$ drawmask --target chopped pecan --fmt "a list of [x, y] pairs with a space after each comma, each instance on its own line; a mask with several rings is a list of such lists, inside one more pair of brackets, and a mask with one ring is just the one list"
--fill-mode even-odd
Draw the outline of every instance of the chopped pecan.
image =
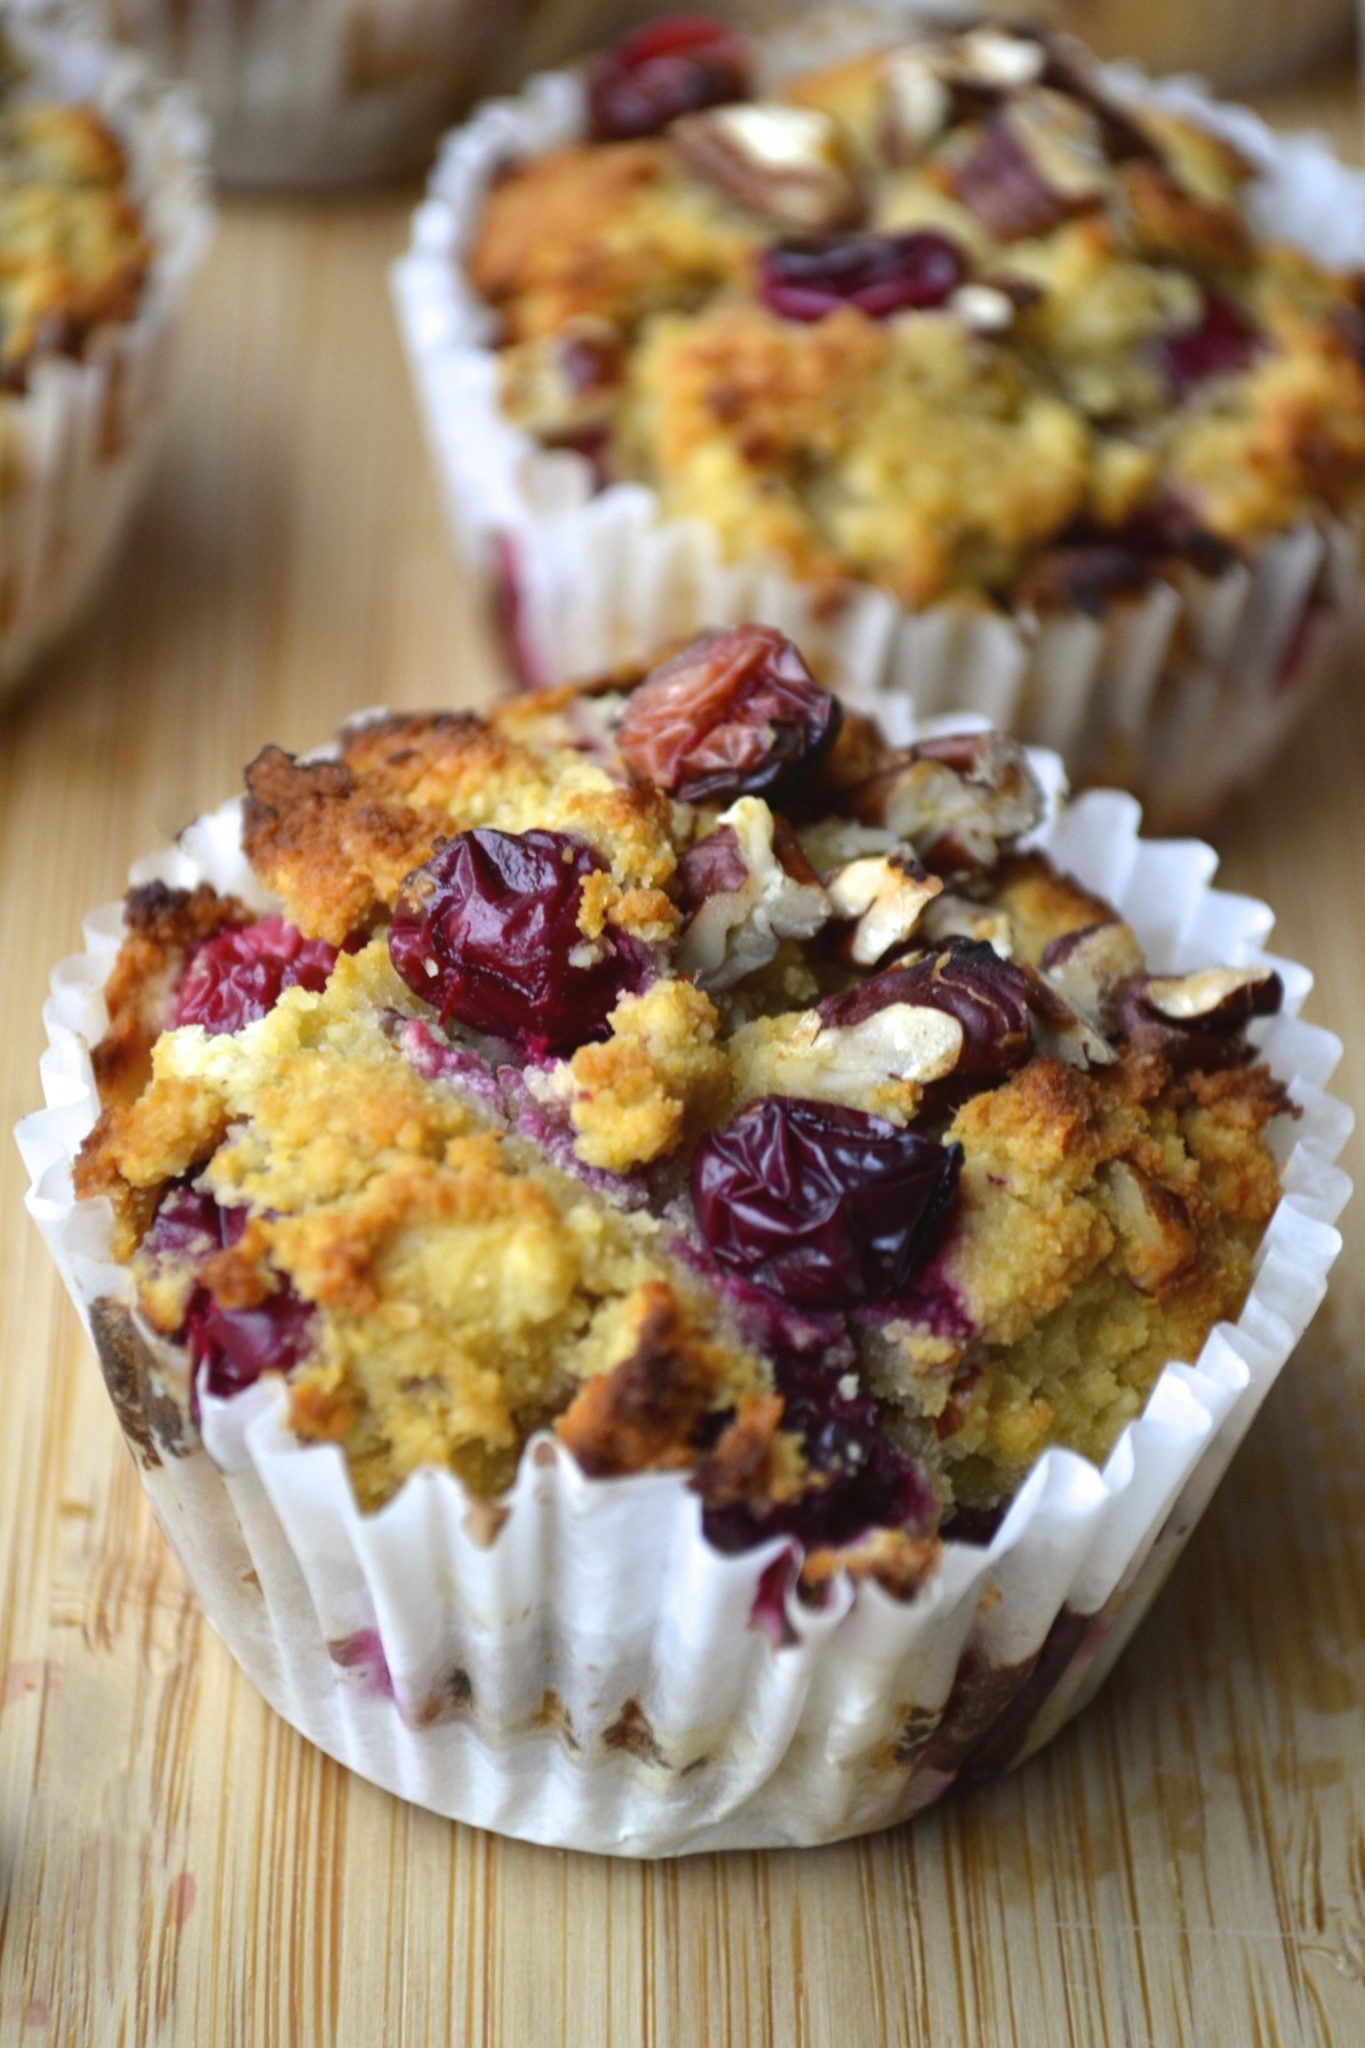
[[1042, 87], [1015, 96], [984, 125], [969, 152], [949, 168], [952, 192], [999, 240], [1010, 241], [1046, 234], [1069, 218], [1097, 207], [1104, 198], [1110, 175], [1099, 126], [1093, 115], [1073, 98]]
[[1050, 942], [1042, 954], [1041, 970], [1049, 985], [1102, 1032], [1111, 1025], [1114, 999], [1122, 985], [1143, 971], [1144, 958], [1131, 927], [1116, 917], [1066, 934]]
[[1038, 822], [1043, 810], [1043, 794], [1020, 744], [1002, 733], [988, 731], [921, 742], [899, 755], [893, 763], [844, 794], [844, 803], [861, 822], [883, 826], [910, 843], [928, 868], [943, 875], [993, 867], [1002, 853]]
[[1209, 968], [1179, 977], [1136, 976], [1119, 992], [1115, 1007], [1116, 1028], [1137, 1050], [1158, 1053], [1178, 1075], [1197, 1070], [1212, 1071], [1244, 1063], [1251, 1056], [1244, 1029], [1252, 1018], [1274, 1015], [1281, 1009], [1284, 991], [1280, 976], [1269, 968]]
[[771, 961], [783, 939], [809, 940], [830, 917], [830, 899], [792, 831], [760, 797], [742, 797], [722, 816], [717, 830], [695, 843], [682, 862], [684, 896], [697, 906], [681, 936], [677, 957], [678, 971], [692, 975], [707, 989], [729, 988]]
[[903, 947], [913, 935], [925, 908], [941, 893], [943, 884], [904, 852], [854, 858], [834, 873], [826, 884], [834, 917], [853, 927], [842, 935], [838, 950], [849, 965], [873, 967], [895, 948]]
[[671, 130], [672, 140], [690, 168], [748, 210], [793, 229], [817, 234], [857, 226], [865, 204], [839, 123], [822, 111], [775, 103], [754, 102], [718, 107], [684, 117]]

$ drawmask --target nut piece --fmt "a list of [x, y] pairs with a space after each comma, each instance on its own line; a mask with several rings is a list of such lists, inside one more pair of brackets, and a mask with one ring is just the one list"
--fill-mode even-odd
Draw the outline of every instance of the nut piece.
[[967, 873], [994, 866], [1002, 853], [1042, 818], [1044, 797], [1020, 744], [1002, 733], [987, 731], [922, 742], [910, 748], [893, 764], [847, 792], [847, 807], [864, 823], [883, 826], [911, 844], [926, 866], [941, 874]]
[[729, 988], [772, 961], [784, 939], [808, 940], [820, 930], [831, 914], [830, 899], [793, 834], [761, 798], [742, 797], [721, 816], [717, 829], [690, 848], [682, 863], [684, 894], [698, 906], [682, 934], [677, 955], [678, 971], [694, 976], [704, 989]]
[[955, 84], [980, 91], [1010, 92], [1039, 82], [1049, 66], [1049, 52], [1043, 43], [1026, 31], [983, 26], [965, 31], [943, 47], [940, 58], [942, 73]]
[[826, 884], [834, 918], [854, 924], [852, 932], [844, 936], [839, 952], [852, 965], [871, 968], [894, 948], [904, 946], [915, 931], [925, 907], [942, 891], [943, 883], [904, 853], [857, 858], [838, 870]]
[[1013, 324], [1017, 310], [1015, 302], [1009, 293], [999, 287], [982, 283], [960, 285], [948, 302], [949, 310], [977, 333], [987, 334], [1001, 332]]
[[855, 227], [863, 216], [864, 202], [838, 122], [822, 111], [774, 103], [756, 102], [715, 108], [683, 118], [672, 127], [671, 137], [689, 167], [748, 210], [789, 228], [813, 234]]
[[1109, 1041], [1085, 1016], [1058, 993], [1036, 970], [1025, 969], [1030, 981], [1031, 1023], [1034, 1044], [1040, 1053], [1084, 1071], [1116, 1063], [1117, 1055]]
[[1150, 1179], [1121, 1158], [1101, 1170], [1101, 1180], [1108, 1195], [1111, 1216], [1118, 1238], [1118, 1254], [1127, 1277], [1141, 1292], [1159, 1297], [1175, 1287], [1197, 1258], [1200, 1241], [1186, 1205], [1172, 1190]]
[[927, 907], [921, 922], [921, 931], [924, 938], [937, 945], [956, 936], [987, 944], [999, 957], [1007, 960], [1013, 957], [1013, 930], [1008, 913], [990, 906], [976, 903], [968, 897], [947, 890]]
[[954, 121], [954, 95], [929, 50], [909, 48], [895, 51], [887, 58], [883, 73], [883, 103], [879, 133], [880, 148], [889, 164], [903, 165], [915, 162]]
[[836, 1102], [904, 1123], [915, 1117], [927, 1087], [954, 1074], [963, 1053], [966, 1035], [958, 1019], [944, 1010], [907, 1002], [892, 1002], [846, 1025], [831, 1025], [820, 1009], [755, 1020], [735, 1033], [729, 1046], [738, 1102], [773, 1094]]
[[1137, 1050], [1159, 1054], [1177, 1075], [1196, 1070], [1214, 1071], [1245, 1062], [1250, 1056], [1244, 1029], [1250, 1018], [1277, 1014], [1283, 1000], [1283, 985], [1278, 974], [1267, 968], [1209, 968], [1181, 977], [1136, 976], [1120, 991], [1115, 1004], [1115, 1026]]
[[849, 990], [826, 998], [818, 1008], [828, 1028], [856, 1026], [888, 1005], [924, 1004], [955, 1018], [962, 1029], [962, 1045], [954, 1073], [961, 1080], [1000, 1080], [1026, 1062], [1034, 1049], [1031, 1028], [1032, 979], [1026, 972], [997, 956], [989, 946], [955, 938], [942, 951], [921, 954], [889, 968]]
[[1284, 990], [1277, 974], [1267, 969], [1222, 967], [1199, 970], [1182, 977], [1149, 977], [1144, 992], [1148, 1003], [1166, 1017], [1179, 1022], [1199, 1021], [1209, 1027], [1243, 1023], [1253, 1016], [1271, 1014], [1279, 1009]]
[[1046, 234], [1070, 217], [1100, 205], [1111, 183], [1099, 123], [1089, 111], [1065, 95], [1040, 88], [1014, 97], [984, 125], [970, 150], [951, 168], [950, 183], [955, 196], [1000, 240], [1009, 241]]
[[1112, 919], [1068, 933], [1050, 943], [1042, 954], [1041, 967], [1046, 982], [1073, 1008], [1103, 1032], [1112, 1020], [1112, 1005], [1121, 986], [1144, 970], [1144, 957], [1133, 930], [1122, 920]]

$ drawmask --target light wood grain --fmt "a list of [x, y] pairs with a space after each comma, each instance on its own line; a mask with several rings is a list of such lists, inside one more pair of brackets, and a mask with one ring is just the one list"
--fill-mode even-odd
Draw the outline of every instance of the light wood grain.
[[[1268, 1406], [1152, 1619], [1095, 1708], [1018, 1776], [888, 1835], [831, 1851], [701, 1858], [671, 1867], [630, 1867], [503, 1843], [403, 1807], [318, 1756], [262, 1706], [201, 1622], [151, 1520], [96, 1371], [20, 1202], [20, 1168], [6, 1149], [0, 1217], [0, 1479], [0, 2042], [98, 2048], [422, 2044], [838, 2048], [1358, 2048], [1365, 2036], [1365, 1205], [1351, 1212], [1334, 1296]], [[89, 904], [117, 893], [128, 860], [220, 796], [262, 739], [309, 744], [357, 705], [473, 701], [492, 681], [487, 646], [454, 587], [383, 290], [383, 265], [402, 240], [405, 201], [391, 197], [325, 210], [266, 203], [232, 208], [192, 317], [166, 460], [116, 581], [82, 631], [0, 721], [0, 1125], [35, 1104], [41, 986]], [[1224, 879], [1278, 904], [1280, 945], [1319, 970], [1312, 1013], [1354, 1042], [1343, 1085], [1354, 1092], [1365, 979], [1365, 700], [1349, 686], [1315, 719], [1266, 790], [1226, 821]], [[1293, 110], [1325, 110], [1354, 139], [1355, 93], [1346, 84]]]

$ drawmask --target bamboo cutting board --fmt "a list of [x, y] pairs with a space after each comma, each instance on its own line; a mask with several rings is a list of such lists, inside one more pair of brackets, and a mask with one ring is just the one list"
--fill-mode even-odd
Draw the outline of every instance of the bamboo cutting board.
[[[1096, 1706], [1022, 1773], [894, 1833], [825, 1851], [722, 1856], [642, 1868], [508, 1844], [399, 1805], [312, 1751], [261, 1704], [203, 1624], [151, 1520], [96, 1369], [20, 1202], [21, 1171], [5, 1148], [0, 1236], [0, 2042], [7, 2048], [384, 2048], [676, 2048], [1362, 2048], [1365, 2030], [1365, 1203], [1350, 1211], [1332, 1299], [1276, 1391], [1156, 1611]], [[116, 580], [77, 636], [0, 721], [0, 1124], [35, 1106], [40, 998], [51, 961], [76, 946], [82, 910], [119, 892], [127, 862], [223, 795], [265, 738], [302, 748], [363, 704], [474, 703], [492, 686], [490, 650], [454, 586], [384, 292], [384, 265], [401, 244], [408, 201], [400, 195], [339, 205], [233, 204], [192, 313], [166, 459]], [[1278, 905], [1277, 945], [1319, 972], [1310, 1014], [1347, 1037], [1346, 1093], [1364, 1086], [1355, 1056], [1365, 996], [1365, 698], [1348, 686], [1320, 712], [1265, 790], [1225, 822], [1223, 880]], [[1344, 84], [1291, 110], [1330, 116], [1347, 147], [1359, 141], [1354, 93]]]

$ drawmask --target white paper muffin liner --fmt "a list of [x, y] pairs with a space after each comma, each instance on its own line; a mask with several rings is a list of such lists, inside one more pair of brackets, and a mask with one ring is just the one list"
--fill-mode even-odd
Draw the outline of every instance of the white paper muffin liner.
[[[859, 707], [880, 715], [887, 698], [910, 697], [921, 716], [962, 705], [1063, 756], [1073, 781], [1117, 781], [1140, 793], [1154, 828], [1186, 829], [1203, 824], [1234, 791], [1255, 781], [1323, 685], [1358, 644], [1365, 616], [1361, 529], [1327, 516], [1270, 540], [1221, 576], [1203, 576], [1192, 567], [1095, 617], [1080, 611], [1009, 614], [951, 599], [913, 610], [870, 584], [855, 584], [834, 610], [769, 560], [724, 561], [714, 533], [699, 521], [662, 518], [656, 492], [628, 482], [597, 490], [590, 462], [576, 452], [544, 449], [501, 414], [494, 318], [464, 270], [490, 179], [502, 168], [582, 136], [586, 120], [582, 76], [568, 70], [535, 77], [518, 98], [490, 102], [446, 139], [393, 285], [431, 451], [458, 546], [491, 585], [521, 678], [532, 685], [600, 673], [716, 623], [755, 618], [788, 631], [828, 683]], [[1233, 141], [1260, 168], [1251, 203], [1259, 231], [1303, 246], [1328, 265], [1365, 266], [1365, 174], [1344, 167], [1313, 137], [1279, 137], [1248, 111], [1215, 103], [1191, 80], [1148, 81], [1134, 66], [1105, 69], [1111, 91], [1176, 107]], [[768, 85], [822, 60], [890, 40], [889, 11], [902, 34], [933, 18], [934, 9], [900, 7], [874, 16], [837, 16], [768, 38], [759, 47]]]
[[[1271, 1127], [1284, 1185], [1241, 1317], [1214, 1329], [1195, 1364], [1170, 1363], [1102, 1470], [1064, 1450], [1042, 1457], [988, 1547], [948, 1541], [934, 1573], [909, 1603], [843, 1579], [818, 1611], [787, 1594], [784, 1631], [754, 1618], [765, 1572], [796, 1555], [787, 1537], [734, 1557], [709, 1548], [684, 1473], [588, 1480], [548, 1435], [533, 1442], [501, 1507], [475, 1501], [448, 1470], [419, 1470], [377, 1514], [357, 1510], [340, 1450], [293, 1439], [276, 1380], [225, 1401], [202, 1395], [202, 1443], [184, 1421], [184, 1359], [139, 1329], [126, 1270], [111, 1261], [108, 1205], [73, 1198], [71, 1160], [98, 1113], [89, 1052], [107, 1025], [102, 989], [121, 940], [120, 905], [88, 920], [85, 952], [55, 971], [41, 1075], [47, 1107], [18, 1126], [31, 1183], [27, 1201], [90, 1333], [157, 1516], [213, 1625], [274, 1708], [318, 1746], [383, 1787], [443, 1814], [543, 1843], [638, 1856], [833, 1840], [905, 1819], [950, 1788], [1029, 1754], [1090, 1696], [1139, 1620], [1324, 1292], [1350, 1182], [1334, 1165], [1352, 1115], [1323, 1091], [1342, 1049], [1337, 1038], [1298, 1019], [1312, 976], [1280, 959], [1285, 1011], [1262, 1029], [1263, 1052], [1303, 1113]], [[1098, 791], [1059, 811], [1060, 763], [1034, 753], [1053, 800], [1037, 843], [1130, 918], [1154, 963], [1177, 972], [1208, 963], [1262, 963], [1272, 915], [1262, 903], [1210, 889], [1216, 856], [1199, 842], [1145, 842], [1132, 798]], [[131, 879], [189, 886], [202, 879], [266, 905], [239, 847], [238, 803], [202, 817], [173, 848], [137, 865]]]
[[94, 0], [108, 31], [148, 52], [159, 66], [189, 79], [201, 97], [213, 127], [215, 165], [223, 179], [239, 184], [314, 187], [382, 179], [422, 169], [452, 113], [489, 84], [488, 68], [499, 37], [514, 34], [525, 10], [521, 0], [500, 9], [489, 0]]
[[23, 395], [0, 394], [0, 697], [72, 618], [104, 569], [126, 525], [149, 465], [165, 408], [170, 350], [188, 283], [207, 240], [211, 217], [206, 198], [205, 133], [201, 119], [184, 91], [160, 85], [139, 59], [95, 39], [81, 17], [43, 0], [3, 0], [0, 24], [28, 71], [19, 89], [23, 96], [89, 104], [103, 117], [128, 152], [131, 191], [145, 213], [153, 244], [152, 262], [135, 318], [98, 329], [80, 360], [54, 354], [37, 359]]

